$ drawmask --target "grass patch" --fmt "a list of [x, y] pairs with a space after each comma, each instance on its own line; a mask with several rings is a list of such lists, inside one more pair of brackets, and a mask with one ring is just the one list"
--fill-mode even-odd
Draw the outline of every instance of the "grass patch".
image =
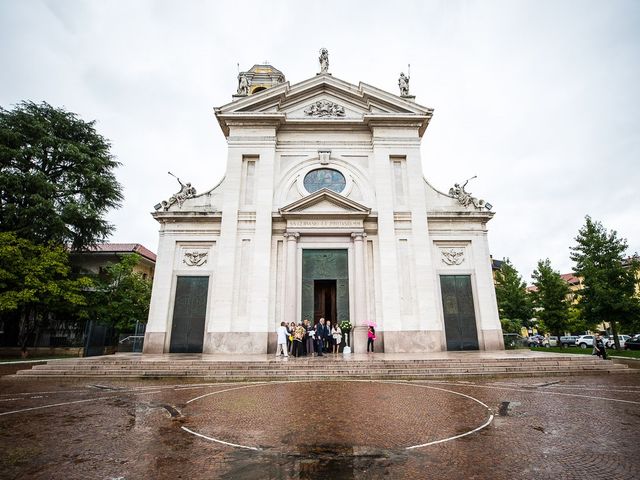
[[[529, 349], [538, 352], [558, 353], [569, 354], [574, 354], [591, 355], [593, 349], [590, 347], [584, 349], [577, 347], [570, 347], [566, 348], [556, 347], [542, 348], [537, 347]], [[607, 349], [607, 356], [615, 356], [631, 358], [640, 358], [640, 350], [623, 350]]]

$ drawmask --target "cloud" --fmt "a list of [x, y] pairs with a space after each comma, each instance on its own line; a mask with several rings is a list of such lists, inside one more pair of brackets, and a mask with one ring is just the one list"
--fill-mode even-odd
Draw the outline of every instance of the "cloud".
[[170, 195], [178, 186], [167, 170], [193, 182], [200, 192], [213, 187], [224, 174], [227, 145], [213, 115], [213, 107], [229, 102], [236, 86], [237, 62], [243, 70], [267, 59], [294, 84], [316, 74], [318, 48], [330, 49], [332, 75], [356, 84], [361, 81], [395, 93], [398, 75], [411, 62], [411, 90], [421, 104], [435, 108], [435, 116], [424, 137], [422, 151], [425, 174], [433, 185], [445, 191], [455, 182], [478, 174], [469, 190], [494, 204], [496, 216], [489, 224], [490, 247], [495, 258], [509, 257], [527, 280], [538, 259], [549, 257], [555, 269], [570, 271], [569, 248], [587, 213], [628, 238], [632, 252], [640, 249], [640, 223], [637, 219], [640, 141], [638, 120], [640, 64], [640, 3], [631, 1], [479, 2], [431, 1], [278, 2], [30, 1], [0, 1], [0, 59], [4, 73], [0, 78], [0, 104], [5, 108], [23, 99], [44, 100], [98, 121], [98, 129], [112, 141], [114, 153], [123, 164], [117, 175], [125, 188], [125, 206], [109, 216], [118, 228], [112, 240], [140, 242], [155, 250], [158, 226], [149, 214], [154, 204]]

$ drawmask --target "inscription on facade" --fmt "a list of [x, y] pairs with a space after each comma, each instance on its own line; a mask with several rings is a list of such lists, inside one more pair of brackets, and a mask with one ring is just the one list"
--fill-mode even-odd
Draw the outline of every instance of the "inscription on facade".
[[306, 228], [357, 228], [362, 227], [362, 220], [340, 220], [310, 219], [304, 219], [302, 220], [288, 220], [287, 225], [289, 227]]

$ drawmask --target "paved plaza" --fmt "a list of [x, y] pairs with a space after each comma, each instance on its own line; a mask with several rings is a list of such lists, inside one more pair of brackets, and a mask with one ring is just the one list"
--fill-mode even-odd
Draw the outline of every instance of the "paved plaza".
[[0, 476], [9, 479], [123, 479], [226, 478], [230, 479], [473, 478], [481, 479], [542, 478], [639, 478], [637, 459], [640, 441], [640, 374], [409, 382], [395, 381], [319, 381], [211, 384], [179, 382], [175, 380], [124, 381], [81, 379], [27, 379], [6, 377], [0, 378]]

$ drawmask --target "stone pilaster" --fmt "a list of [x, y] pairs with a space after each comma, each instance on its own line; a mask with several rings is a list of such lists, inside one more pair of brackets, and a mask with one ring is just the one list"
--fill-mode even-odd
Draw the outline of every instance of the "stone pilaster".
[[297, 289], [297, 244], [300, 234], [297, 232], [285, 232], [284, 236], [286, 240], [285, 275], [285, 305], [283, 310], [284, 314], [283, 320], [288, 323], [293, 321], [298, 322], [298, 315], [296, 310], [297, 306], [297, 297], [296, 293]]
[[361, 353], [366, 351], [367, 335], [367, 312], [366, 301], [365, 250], [364, 248], [366, 233], [362, 232], [355, 232], [351, 234], [354, 244], [354, 260], [355, 272], [354, 285], [354, 310], [355, 318], [351, 321], [354, 326], [352, 348], [354, 353]]

